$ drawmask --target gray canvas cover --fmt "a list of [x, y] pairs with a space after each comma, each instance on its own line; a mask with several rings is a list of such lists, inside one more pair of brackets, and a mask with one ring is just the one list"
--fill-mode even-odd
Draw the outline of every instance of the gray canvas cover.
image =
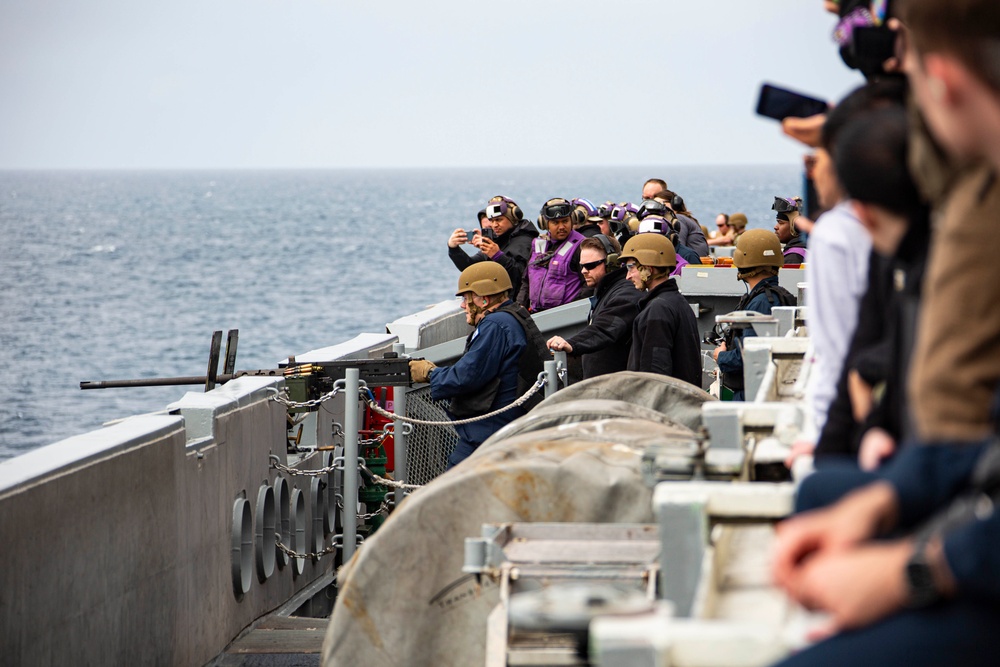
[[555, 404], [584, 399], [601, 399], [621, 401], [658, 411], [676, 423], [682, 424], [695, 431], [701, 426], [701, 407], [704, 402], [718, 400], [697, 386], [661, 374], [625, 371], [592, 378], [569, 386], [547, 398], [533, 410], [531, 414]]
[[461, 572], [465, 537], [479, 537], [483, 523], [524, 522], [652, 522], [651, 491], [643, 482], [639, 465], [643, 448], [651, 442], [692, 438], [691, 430], [654, 420], [621, 417], [548, 427], [495, 441], [405, 500], [340, 572], [340, 592], [323, 642], [323, 665], [367, 665], [421, 667], [465, 667], [484, 664], [488, 614], [499, 601], [497, 586], [486, 577], [481, 582]]

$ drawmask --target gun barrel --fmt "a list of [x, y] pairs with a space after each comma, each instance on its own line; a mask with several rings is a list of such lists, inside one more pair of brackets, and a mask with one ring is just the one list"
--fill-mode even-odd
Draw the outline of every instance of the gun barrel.
[[[91, 389], [120, 388], [129, 387], [175, 386], [184, 385], [204, 385], [206, 380], [206, 376], [182, 376], [180, 377], [154, 378], [130, 379], [95, 381], [80, 381], [80, 389]], [[218, 379], [222, 382], [222, 375]]]
[[[301, 374], [321, 376], [333, 381], [343, 378], [347, 368], [360, 368], [361, 378], [370, 386], [407, 386], [411, 382], [407, 358], [392, 357], [380, 359], [349, 359], [308, 364], [298, 364], [284, 368], [247, 370], [216, 375], [215, 382], [221, 384], [238, 377], [251, 376], [289, 377]], [[80, 389], [95, 389], [137, 387], [193, 385], [206, 385], [207, 376], [182, 376], [180, 377], [127, 379], [80, 382]]]
[[[206, 381], [206, 376], [182, 376], [178, 377], [152, 378], [127, 379], [96, 381], [80, 381], [80, 389], [94, 389], [163, 386], [204, 385]], [[224, 373], [216, 376], [216, 382], [221, 384], [238, 377], [249, 376], [274, 376], [279, 377], [283, 375], [286, 369], [277, 369], [243, 370], [232, 373]]]

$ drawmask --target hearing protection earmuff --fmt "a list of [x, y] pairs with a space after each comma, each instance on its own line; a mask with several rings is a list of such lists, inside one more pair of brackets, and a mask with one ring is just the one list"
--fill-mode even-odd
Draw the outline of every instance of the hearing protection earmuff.
[[[509, 212], [512, 217], [515, 224], [523, 219], [523, 212], [514, 201], [502, 195], [498, 195], [491, 198], [487, 204], [487, 211], [490, 212], [490, 205], [495, 205], [499, 206], [499, 213], [504, 216]], [[495, 215], [490, 217], [496, 217]]]
[[610, 240], [605, 234], [597, 234], [592, 237], [600, 242], [605, 251], [606, 255], [605, 262], [608, 268], [612, 270], [619, 268], [620, 264], [619, 258], [619, 254], [614, 251], [614, 248]]

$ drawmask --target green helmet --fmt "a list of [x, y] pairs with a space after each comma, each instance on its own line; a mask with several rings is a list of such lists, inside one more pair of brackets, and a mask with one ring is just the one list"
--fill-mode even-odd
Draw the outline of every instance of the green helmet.
[[628, 259], [633, 259], [644, 266], [653, 267], [676, 267], [676, 254], [674, 246], [666, 236], [655, 232], [647, 232], [634, 235], [626, 243], [619, 257], [619, 261], [623, 262]]
[[460, 296], [468, 292], [472, 292], [478, 296], [487, 296], [501, 293], [512, 289], [512, 283], [506, 270], [498, 263], [491, 261], [480, 261], [469, 266], [460, 274], [456, 296]]
[[779, 268], [783, 266], [784, 262], [780, 241], [776, 235], [771, 231], [763, 229], [752, 229], [745, 232], [738, 238], [733, 255], [733, 265], [739, 269], [767, 266]]

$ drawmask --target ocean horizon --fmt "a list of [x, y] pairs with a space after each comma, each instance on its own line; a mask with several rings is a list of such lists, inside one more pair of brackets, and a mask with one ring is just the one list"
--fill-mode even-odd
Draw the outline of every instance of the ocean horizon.
[[240, 329], [238, 369], [274, 367], [282, 358], [342, 342], [361, 332], [384, 332], [385, 323], [453, 296], [457, 272], [447, 257], [446, 241], [453, 229], [477, 227], [476, 213], [492, 195], [503, 194], [515, 200], [533, 220], [542, 202], [551, 197], [585, 197], [593, 201], [638, 201], [646, 178], [663, 177], [701, 222], [712, 229], [717, 213], [746, 212], [752, 228], [773, 226], [772, 197], [803, 194], [800, 165], [701, 165], [686, 167], [586, 167], [213, 170], [0, 170], [0, 429], [0, 460], [97, 428], [109, 420], [159, 410], [196, 387], [136, 388], [80, 391], [80, 381], [205, 374], [212, 331]]

